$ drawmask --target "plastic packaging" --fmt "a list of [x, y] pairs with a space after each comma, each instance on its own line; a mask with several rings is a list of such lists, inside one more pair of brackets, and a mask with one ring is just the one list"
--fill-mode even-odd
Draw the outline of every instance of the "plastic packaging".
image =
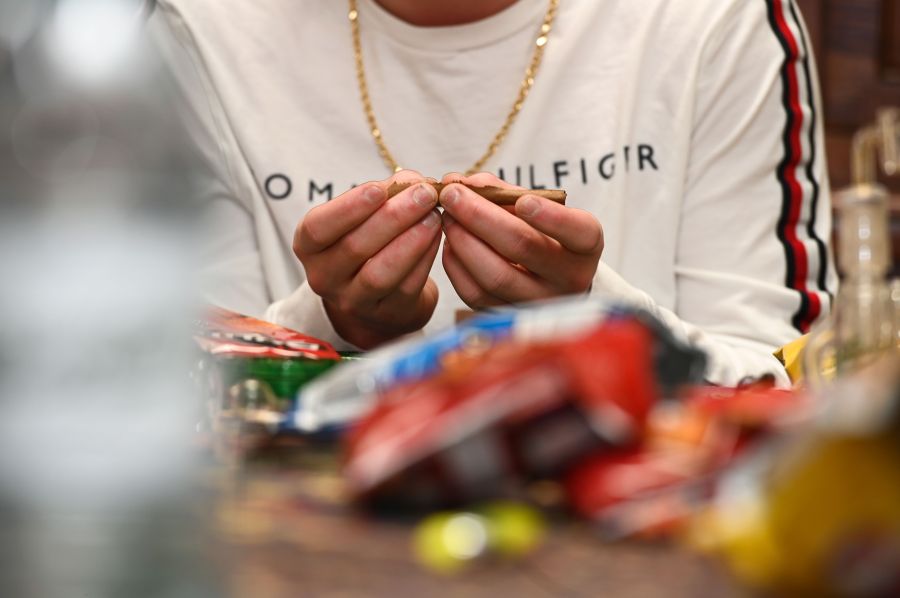
[[854, 187], [838, 195], [836, 206], [838, 210], [840, 251], [838, 257], [838, 264], [843, 276], [831, 316], [811, 335], [805, 351], [804, 364], [806, 373], [805, 380], [814, 388], [820, 388], [840, 375], [854, 371], [871, 362], [886, 350], [897, 348], [898, 331], [895, 327], [895, 306], [887, 277], [891, 267], [890, 237], [888, 232], [887, 191], [878, 185], [868, 184]]
[[[701, 355], [658, 334], [637, 317], [622, 317], [589, 328], [572, 340], [536, 343], [502, 342], [482, 356], [462, 357], [439, 373], [424, 380], [396, 385], [378, 397], [377, 406], [349, 431], [344, 472], [349, 491], [360, 501], [373, 506], [428, 508], [502, 497], [532, 480], [557, 478], [579, 459], [598, 450], [634, 446], [642, 439], [651, 407], [676, 384], [697, 383]], [[662, 363], [688, 363], [677, 370], [680, 379], [671, 378]]]
[[330, 345], [318, 339], [266, 322], [216, 307], [208, 307], [194, 323], [194, 340], [202, 355], [192, 373], [206, 407], [201, 429], [234, 431], [237, 435], [249, 425], [261, 426], [266, 435], [280, 428], [298, 390], [306, 383], [339, 363], [342, 358]]
[[[297, 397], [296, 410], [290, 415], [286, 425], [308, 433], [332, 426], [343, 426], [361, 417], [373, 407], [379, 392], [401, 383], [419, 380], [442, 369], [448, 360], [459, 354], [478, 355], [503, 340], [540, 341], [574, 338], [609, 318], [641, 318], [664, 334], [661, 328], [651, 317], [606, 300], [591, 298], [570, 298], [480, 314], [455, 327], [425, 339], [416, 337], [401, 341], [370, 353], [365, 358], [330, 372], [303, 388]], [[672, 362], [671, 368], [676, 369], [685, 364]]]
[[731, 468], [718, 484], [715, 501], [695, 520], [687, 537], [693, 546], [721, 557], [741, 582], [768, 595], [801, 596], [897, 596], [900, 587], [900, 409], [900, 357], [886, 353], [871, 367], [840, 379], [814, 400], [818, 404], [813, 418], [793, 434], [765, 444], [738, 467]]

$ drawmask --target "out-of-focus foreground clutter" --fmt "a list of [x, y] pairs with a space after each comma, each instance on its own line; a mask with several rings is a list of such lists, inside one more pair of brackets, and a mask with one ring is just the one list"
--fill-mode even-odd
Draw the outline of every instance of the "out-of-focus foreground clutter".
[[[232, 318], [207, 322], [206, 356], [196, 374], [201, 387], [210, 389], [207, 428], [221, 427], [223, 404], [232, 424], [209, 443], [226, 463], [260, 459], [296, 468], [296, 476], [268, 486], [268, 515], [252, 520], [278, 538], [279, 522], [270, 505], [290, 505], [291, 484], [302, 485], [303, 471], [328, 471], [335, 462], [311, 466], [307, 457], [336, 442], [341, 446], [341, 479], [329, 488], [331, 504], [353, 503], [357, 518], [406, 522], [412, 556], [429, 571], [464, 576], [474, 568], [540, 561], [542, 539], [554, 526], [578, 524], [597, 545], [627, 541], [662, 542], [709, 555], [725, 563], [741, 586], [787, 595], [888, 596], [897, 591], [900, 538], [900, 359], [894, 346], [838, 360], [839, 372], [814, 389], [779, 390], [763, 379], [732, 390], [702, 384], [703, 356], [672, 338], [647, 315], [610, 304], [578, 300], [482, 315], [436, 337], [400, 343], [339, 366], [330, 355], [300, 357], [294, 367], [330, 369], [293, 395], [274, 391], [286, 380], [272, 369], [257, 368], [260, 376], [224, 385], [209, 379], [234, 381], [231, 371], [247, 372], [261, 343], [280, 350], [288, 340], [259, 336], [268, 325]], [[225, 523], [239, 536], [248, 532], [233, 509]], [[210, 338], [218, 338], [219, 350], [208, 350]], [[596, 588], [582, 587], [575, 590], [589, 596]]]
[[[224, 462], [251, 472], [261, 461], [295, 473], [268, 485], [261, 503], [231, 502], [224, 525], [247, 540], [246, 514], [255, 512], [250, 543], [288, 538], [295, 543], [303, 531], [286, 532], [291, 493], [306, 509], [309, 496], [297, 491], [315, 474], [331, 480], [324, 502], [364, 521], [394, 521], [406, 526], [410, 555], [425, 569], [457, 580], [491, 567], [539, 568], [554, 529], [574, 526], [607, 555], [636, 543], [667, 546], [672, 555], [692, 551], [726, 567], [736, 588], [781, 595], [890, 596], [900, 591], [900, 295], [887, 277], [891, 267], [885, 192], [870, 180], [838, 195], [843, 282], [828, 323], [777, 353], [796, 383], [792, 389], [777, 388], [772, 379], [750, 380], [737, 389], [704, 385], [705, 356], [673, 336], [647, 313], [595, 299], [573, 299], [480, 314], [441, 334], [402, 341], [361, 356], [339, 358], [318, 342], [216, 309], [196, 335], [205, 355], [194, 372], [198, 388], [205, 389], [207, 445]], [[878, 144], [896, 134], [896, 122], [885, 116], [875, 145], [860, 144], [860, 164], [886, 156]], [[583, 585], [553, 585], [550, 591], [592, 595], [596, 581]], [[339, 461], [310, 462], [311, 455], [339, 453]], [[656, 586], [657, 593], [678, 594], [671, 586]], [[298, 544], [315, 551], [310, 540]]]
[[893, 596], [900, 590], [900, 289], [891, 281], [885, 193], [868, 174], [894, 157], [898, 127], [891, 111], [858, 137], [856, 186], [837, 195], [842, 283], [829, 323], [778, 353], [796, 383], [793, 389], [777, 389], [771, 380], [749, 380], [738, 389], [704, 385], [705, 357], [643, 312], [602, 300], [574, 299], [484, 313], [434, 336], [409, 338], [365, 355], [340, 355], [321, 340], [218, 308], [197, 309], [192, 292], [192, 179], [197, 168], [172, 112], [165, 75], [141, 30], [149, 3], [136, 0], [0, 0], [0, 319], [0, 596], [106, 596], [489, 595], [502, 589], [520, 596], [581, 595], [719, 595], [759, 592], [776, 595]]

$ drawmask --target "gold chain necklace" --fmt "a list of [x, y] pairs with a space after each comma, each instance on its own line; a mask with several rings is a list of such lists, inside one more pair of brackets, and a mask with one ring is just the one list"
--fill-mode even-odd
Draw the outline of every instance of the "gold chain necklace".
[[[534, 83], [557, 11], [559, 0], [550, 0], [549, 4], [537, 37], [534, 42], [535, 48], [516, 98], [503, 124], [490, 143], [486, 151], [471, 168], [466, 171], [467, 176], [482, 170], [487, 161], [493, 156], [506, 137]], [[349, 0], [349, 11], [348, 15], [351, 25], [358, 86], [363, 107], [371, 134], [376, 144], [380, 155], [387, 166], [394, 172], [403, 170], [386, 145], [372, 107], [363, 60], [361, 43], [357, 0]]]

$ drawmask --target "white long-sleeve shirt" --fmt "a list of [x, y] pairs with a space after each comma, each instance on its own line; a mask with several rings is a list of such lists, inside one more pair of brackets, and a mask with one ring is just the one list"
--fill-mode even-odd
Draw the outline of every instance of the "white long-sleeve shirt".
[[[829, 255], [830, 205], [814, 68], [801, 18], [791, 0], [562, 0], [533, 88], [511, 130], [486, 169], [517, 185], [567, 189], [570, 206], [593, 212], [603, 225], [606, 244], [592, 289], [644, 307], [709, 354], [708, 380], [725, 385], [768, 373], [787, 380], [771, 351], [797, 336], [827, 312], [836, 281]], [[390, 176], [372, 140], [359, 97], [346, 3], [336, 0], [160, 0], [154, 23], [187, 97], [190, 128], [212, 172], [203, 193], [209, 218], [203, 281], [210, 301], [309, 333], [345, 349], [290, 248], [294, 230], [306, 211], [360, 183]], [[399, 20], [370, 0], [358, 2], [363, 53], [373, 104], [385, 141], [402, 165], [432, 177], [469, 168], [484, 151], [506, 117], [530, 59], [547, 0], [522, 0], [488, 19], [457, 27], [421, 28]], [[440, 291], [439, 305], [426, 330], [449, 325], [456, 309], [463, 307], [437, 259], [432, 272]]]

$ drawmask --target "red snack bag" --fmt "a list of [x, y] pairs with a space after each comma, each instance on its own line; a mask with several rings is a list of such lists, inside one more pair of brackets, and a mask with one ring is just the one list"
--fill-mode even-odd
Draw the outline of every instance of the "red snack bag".
[[711, 486], [709, 478], [701, 475], [707, 468], [702, 456], [688, 451], [651, 451], [633, 449], [625, 452], [599, 453], [581, 463], [568, 474], [565, 485], [570, 504], [576, 513], [595, 522], [601, 535], [610, 541], [633, 536], [656, 536], [669, 531], [678, 524], [709, 496]]
[[715, 476], [771, 427], [805, 412], [809, 405], [803, 394], [762, 385], [741, 388], [695, 387], [680, 400], [657, 403], [649, 417], [643, 445], [628, 452], [595, 454], [575, 467], [566, 478], [567, 495], [571, 506], [579, 515], [597, 522], [605, 535], [612, 539], [635, 535], [646, 536], [667, 532], [678, 525], [709, 498], [714, 484]]
[[204, 312], [203, 317], [194, 323], [194, 338], [200, 348], [211, 355], [222, 356], [272, 358], [302, 358], [314, 360], [340, 360], [340, 355], [326, 342], [277, 325], [218, 307], [209, 306]]
[[785, 424], [795, 423], [812, 417], [814, 404], [808, 394], [795, 390], [781, 389], [765, 384], [756, 384], [750, 386], [731, 388], [700, 386], [693, 389], [685, 399], [686, 403], [696, 410], [733, 423], [747, 429], [770, 428]]
[[639, 440], [651, 409], [660, 395], [654, 371], [653, 356], [655, 341], [650, 330], [632, 320], [614, 320], [607, 323], [597, 332], [560, 347], [560, 353], [572, 378], [573, 394], [595, 426], [610, 443], [616, 445], [627, 444]]
[[639, 441], [649, 409], [657, 397], [652, 364], [653, 336], [642, 324], [631, 319], [607, 323], [575, 342], [532, 345], [505, 345], [482, 357], [477, 363], [470, 362], [432, 379], [395, 388], [385, 394], [376, 409], [349, 434], [345, 473], [352, 493], [364, 502], [401, 506], [436, 506], [507, 495], [523, 480], [560, 475], [575, 461], [599, 448], [632, 444]]

